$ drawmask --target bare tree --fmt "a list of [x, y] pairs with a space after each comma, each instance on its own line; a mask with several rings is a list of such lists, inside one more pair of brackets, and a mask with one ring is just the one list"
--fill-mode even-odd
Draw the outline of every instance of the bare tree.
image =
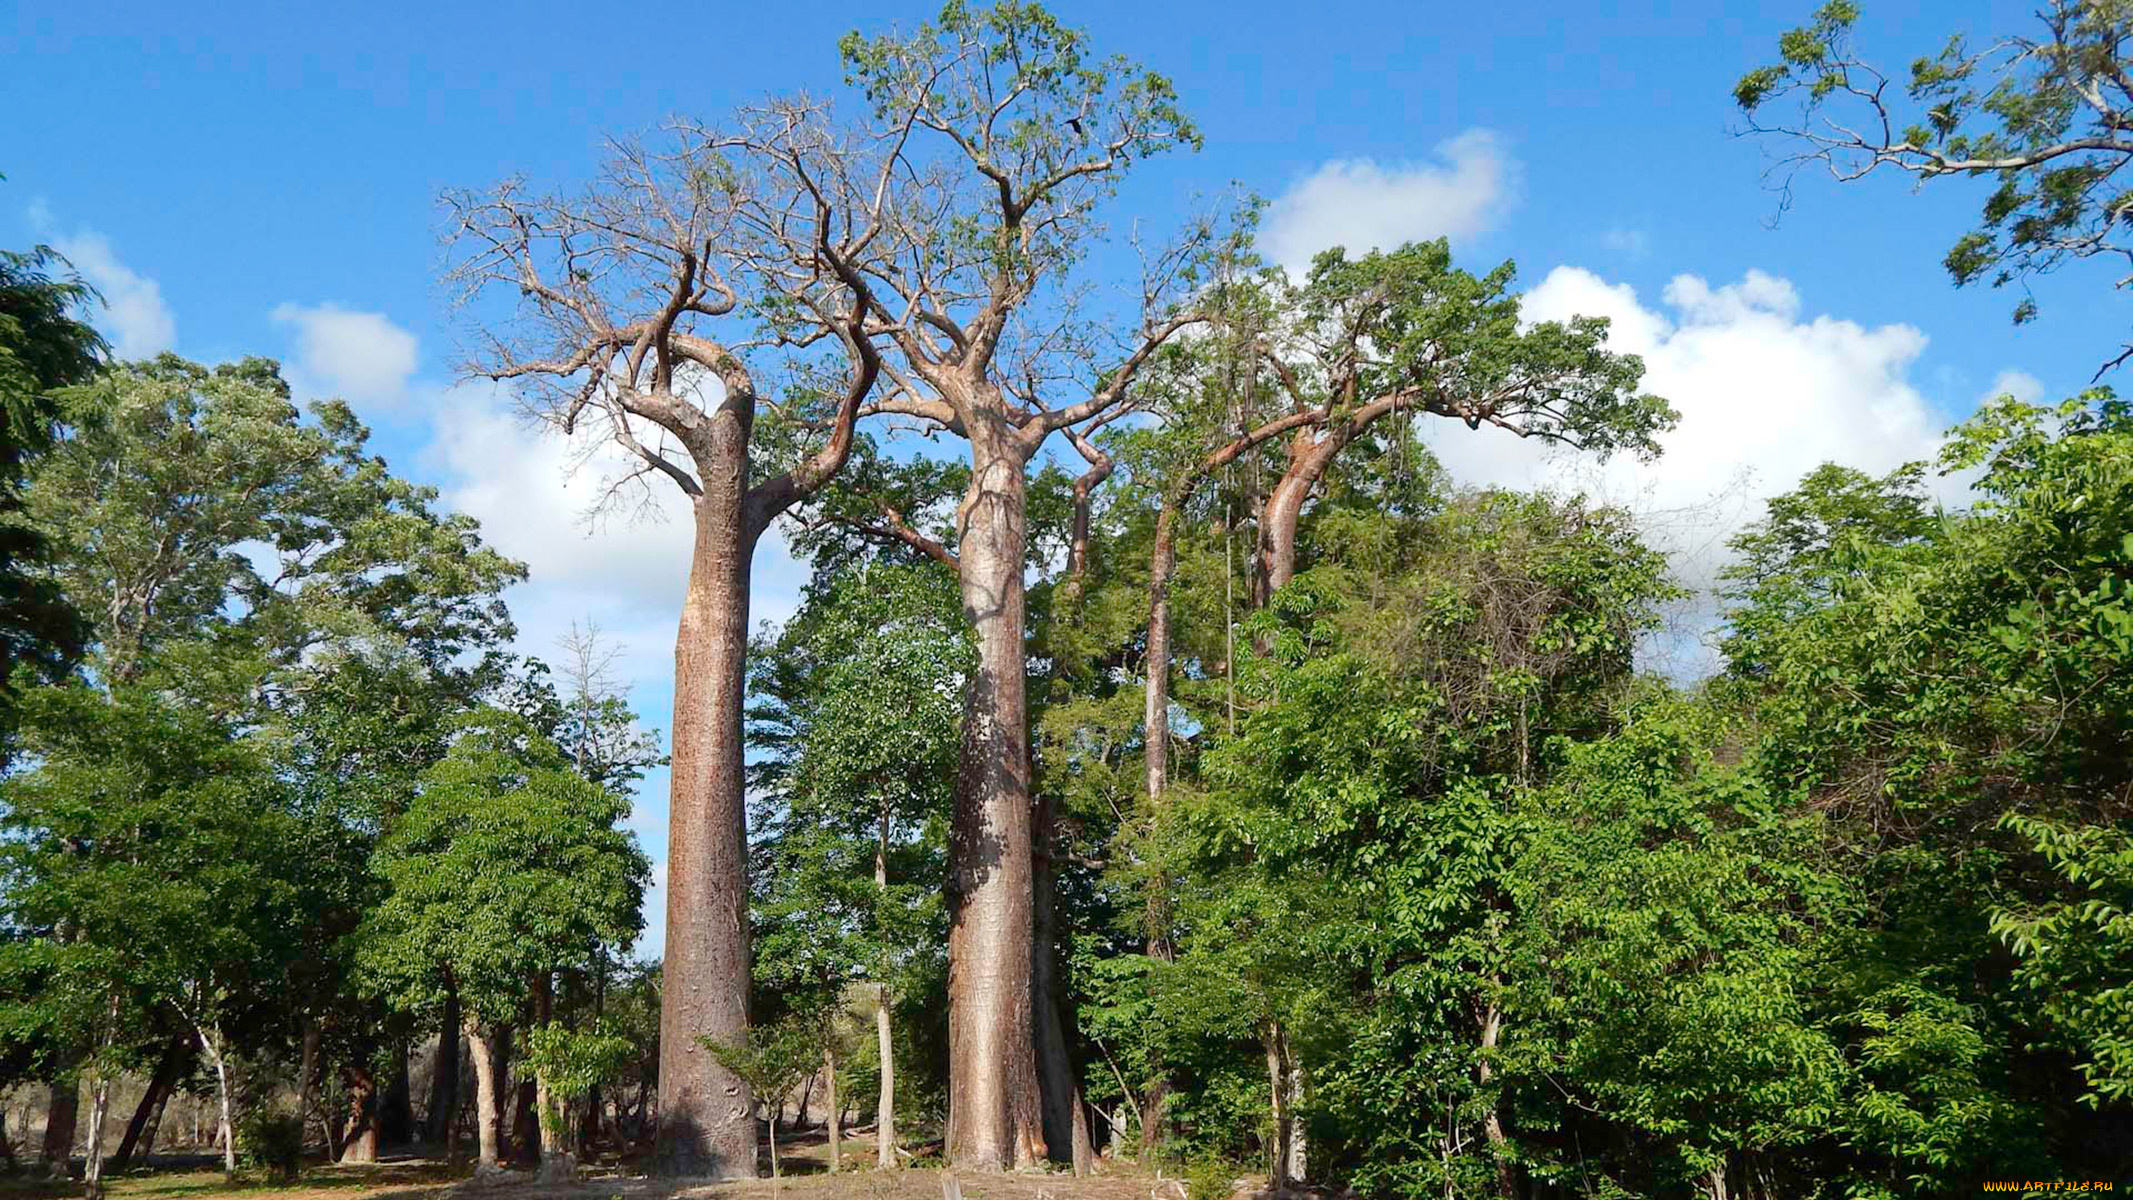
[[[825, 484], [847, 460], [856, 419], [881, 367], [866, 321], [877, 308], [867, 281], [847, 266], [890, 227], [887, 154], [870, 139], [837, 134], [821, 107], [796, 101], [745, 111], [730, 134], [684, 127], [662, 153], [620, 143], [601, 178], [576, 195], [535, 196], [520, 182], [449, 197], [457, 256], [451, 274], [470, 301], [515, 296], [509, 315], [490, 325], [474, 373], [518, 385], [530, 411], [568, 436], [591, 428], [623, 447], [637, 464], [609, 491], [658, 475], [688, 498], [694, 528], [689, 583], [677, 635], [657, 1162], [670, 1175], [755, 1175], [754, 1097], [703, 1045], [745, 1039], [749, 964], [741, 723], [751, 558], [758, 539], [778, 515]], [[824, 191], [800, 166], [809, 160], [872, 173], [873, 186]], [[759, 407], [778, 413], [786, 470], [766, 469], [756, 427]]]

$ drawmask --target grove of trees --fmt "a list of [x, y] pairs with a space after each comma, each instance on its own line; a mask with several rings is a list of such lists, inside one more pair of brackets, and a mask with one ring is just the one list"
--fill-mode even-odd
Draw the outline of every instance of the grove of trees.
[[[562, 438], [605, 439], [634, 465], [606, 494], [678, 489], [692, 521], [667, 747], [642, 724], [592, 623], [541, 658], [521, 652], [504, 592], [541, 583], [382, 459], [347, 403], [298, 404], [275, 362], [116, 361], [91, 327], [96, 298], [49, 249], [0, 258], [0, 1091], [41, 1096], [38, 1144], [0, 1126], [0, 1154], [80, 1175], [91, 1197], [151, 1146], [173, 1096], [201, 1097], [224, 1171], [271, 1163], [280, 1140], [353, 1164], [402, 1144], [567, 1178], [588, 1157], [690, 1179], [778, 1172], [782, 1130], [820, 1115], [833, 1169], [1112, 1170], [1131, 1158], [1224, 1196], [1234, 1175], [1390, 1197], [1935, 1197], [2002, 1180], [2114, 1180], [2133, 1164], [2133, 408], [2101, 385], [2056, 405], [1997, 398], [1951, 428], [1935, 457], [1877, 475], [1829, 463], [1774, 498], [1736, 538], [1716, 594], [1718, 672], [1685, 680], [1647, 666], [1688, 591], [1637, 515], [1573, 492], [1476, 487], [1437, 462], [1431, 438], [1535, 439], [1588, 458], [1657, 456], [1680, 417], [1597, 317], [1526, 321], [1514, 264], [1461, 263], [1445, 241], [1327, 250], [1295, 276], [1259, 257], [1257, 201], [1221, 192], [1174, 232], [1117, 237], [1131, 168], [1201, 138], [1171, 83], [1027, 2], [956, 3], [929, 25], [840, 43], [844, 85], [616, 141], [596, 178], [550, 190], [519, 179], [447, 195], [450, 282], [478, 348], [469, 364]], [[1856, 10], [1831, 3], [1736, 91], [1753, 133], [1848, 180], [1881, 168], [1995, 179], [1982, 224], [1948, 256], [1956, 280], [2006, 282], [2123, 248], [2133, 11], [2118, 0], [2061, 0], [2037, 36], [1918, 62], [1915, 127], [1849, 43]], [[669, 767], [664, 945], [640, 945], [652, 864], [624, 824], [647, 771]], [[812, 574], [790, 620], [751, 628], [751, 559], [765, 535], [784, 537]]]

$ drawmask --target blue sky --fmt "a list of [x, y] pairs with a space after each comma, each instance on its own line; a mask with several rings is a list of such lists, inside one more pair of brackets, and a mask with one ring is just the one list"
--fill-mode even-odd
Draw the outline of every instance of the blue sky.
[[[1844, 188], [1809, 180], [1777, 229], [1761, 146], [1731, 137], [1730, 84], [1806, 16], [1812, 2], [1591, 4], [1229, 3], [1059, 3], [1098, 43], [1169, 73], [1207, 138], [1204, 152], [1146, 164], [1120, 199], [1113, 222], [1165, 229], [1200, 195], [1236, 182], [1269, 198], [1268, 250], [1288, 262], [1335, 242], [1356, 246], [1447, 234], [1468, 267], [1516, 258], [1535, 314], [1605, 313], [1685, 419], [1655, 468], [1597, 467], [1470, 435], [1438, 434], [1440, 452], [1463, 479], [1583, 487], [1644, 510], [1693, 578], [1709, 574], [1718, 541], [1768, 495], [1827, 457], [1879, 469], [1929, 451], [1939, 431], [1998, 388], [2055, 397], [2081, 387], [2127, 326], [2127, 300], [2078, 267], [2039, 289], [2044, 319], [2017, 330], [2008, 294], [1953, 289], [1937, 263], [1983, 197], [1962, 183], [1915, 195], [1896, 178]], [[622, 641], [637, 703], [654, 726], [666, 726], [673, 618], [687, 562], [679, 524], [578, 521], [599, 484], [598, 463], [571, 476], [572, 450], [519, 426], [487, 391], [453, 387], [458, 338], [438, 277], [438, 192], [515, 175], [566, 186], [592, 173], [605, 135], [647, 131], [672, 114], [714, 117], [768, 93], [838, 91], [837, 35], [923, 19], [929, 6], [671, 5], [636, 15], [554, 3], [305, 6], [46, 3], [0, 7], [7, 68], [0, 75], [0, 245], [56, 242], [114, 302], [103, 323], [122, 348], [213, 361], [249, 353], [282, 357], [299, 391], [350, 398], [398, 469], [436, 485], [535, 573], [512, 597], [528, 652], [548, 653], [569, 623], [593, 618]], [[1955, 31], [2007, 32], [2030, 20], [2023, 4], [1866, 2], [1860, 37], [1868, 57], [1900, 65]], [[789, 614], [804, 572], [768, 542], [758, 558], [757, 617]], [[632, 821], [655, 860], [664, 857], [664, 778], [650, 780]]]

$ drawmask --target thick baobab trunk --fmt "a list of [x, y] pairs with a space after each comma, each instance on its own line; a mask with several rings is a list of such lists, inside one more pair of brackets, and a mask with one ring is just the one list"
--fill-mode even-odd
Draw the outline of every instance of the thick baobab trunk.
[[462, 1052], [460, 1042], [461, 1010], [456, 990], [448, 989], [445, 996], [432, 1072], [424, 1132], [425, 1140], [440, 1144], [447, 1140], [453, 1120], [459, 1108], [459, 1086]]
[[361, 1164], [377, 1162], [378, 1142], [375, 1078], [367, 1062], [356, 1062], [344, 1067], [343, 1080], [348, 1099], [348, 1114], [341, 1138], [340, 1162]]
[[41, 1144], [40, 1157], [44, 1163], [66, 1170], [70, 1163], [78, 1130], [80, 1081], [71, 1063], [48, 1084], [47, 1116]]
[[1031, 1165], [1044, 1156], [1031, 1016], [1031, 897], [1030, 786], [1026, 712], [1024, 557], [1026, 532], [1025, 457], [1000, 427], [981, 419], [972, 429], [973, 475], [961, 516], [960, 577], [964, 610], [978, 641], [978, 667], [968, 689], [950, 852], [949, 1037], [950, 1109], [946, 1147], [950, 1164], [963, 1169], [994, 1170]]
[[702, 496], [696, 496], [694, 557], [677, 640], [672, 747], [665, 959], [662, 996], [659, 1122], [654, 1161], [662, 1175], [724, 1178], [756, 1176], [754, 1099], [747, 1084], [720, 1064], [699, 1039], [738, 1045], [746, 1038], [749, 973], [742, 723], [752, 538], [744, 514], [745, 442], [717, 460], [731, 465], [722, 475], [703, 461]]
[[476, 1021], [470, 1018], [465, 1022], [465, 1035], [475, 1079], [476, 1101], [475, 1121], [478, 1150], [478, 1165], [485, 1167], [495, 1167], [499, 1161], [500, 1125], [499, 1090], [491, 1039]]
[[128, 1123], [119, 1146], [110, 1163], [111, 1170], [122, 1172], [129, 1168], [145, 1133], [150, 1119], [173, 1088], [184, 1065], [187, 1040], [181, 1036], [170, 1040], [159, 1058], [140, 1101]]
[[[876, 1141], [877, 1167], [885, 1169], [896, 1166], [894, 1106], [895, 1102], [895, 1061], [889, 991], [885, 982], [876, 986], [877, 1009], [876, 1028], [880, 1066], [880, 1080], [877, 1104]], [[877, 890], [886, 905], [888, 889], [887, 856], [891, 820], [886, 806], [880, 813], [875, 870]]]
[[1085, 1175], [1093, 1168], [1093, 1150], [1058, 1003], [1054, 964], [1056, 882], [1052, 864], [1054, 813], [1048, 797], [1038, 802], [1033, 902], [1033, 950], [1031, 972], [1034, 1032], [1037, 1042], [1042, 1121], [1046, 1144], [1054, 1161], [1069, 1163], [1078, 1175]]

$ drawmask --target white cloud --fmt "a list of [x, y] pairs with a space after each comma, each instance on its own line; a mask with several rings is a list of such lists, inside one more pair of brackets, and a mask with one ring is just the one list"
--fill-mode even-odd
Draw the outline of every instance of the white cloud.
[[[1586, 457], [1440, 422], [1424, 424], [1431, 444], [1457, 481], [1579, 491], [1638, 512], [1653, 543], [1667, 552], [1684, 584], [1708, 590], [1726, 558], [1725, 540], [1762, 514], [1762, 501], [1792, 488], [1802, 475], [1829, 460], [1877, 473], [1934, 454], [1946, 423], [1906, 377], [1927, 343], [1921, 331], [1904, 323], [1870, 327], [1827, 315], [1802, 317], [1800, 296], [1787, 280], [1756, 270], [1718, 287], [1695, 275], [1678, 275], [1663, 290], [1659, 307], [1648, 307], [1628, 284], [1611, 284], [1585, 268], [1559, 267], [1523, 297], [1523, 312], [1530, 321], [1593, 315], [1611, 318], [1610, 347], [1640, 355], [1646, 364], [1645, 389], [1667, 398], [1681, 415], [1677, 427], [1662, 437], [1663, 455], [1647, 465], [1624, 456], [1599, 465]], [[1672, 668], [1691, 675], [1716, 667], [1705, 640], [1715, 617], [1707, 599], [1680, 614]]]
[[1356, 253], [1441, 236], [1461, 239], [1490, 229], [1515, 197], [1519, 169], [1496, 134], [1476, 128], [1437, 145], [1434, 160], [1383, 163], [1367, 158], [1331, 160], [1295, 183], [1271, 204], [1260, 244], [1269, 258], [1299, 277], [1316, 253], [1337, 245]]
[[1995, 377], [1982, 396], [1980, 401], [1989, 401], [2004, 396], [2010, 396], [2024, 403], [2036, 404], [2043, 396], [2045, 390], [2043, 382], [2029, 373], [2014, 369], [2001, 370]]
[[[156, 281], [140, 275], [120, 262], [109, 240], [100, 234], [85, 230], [71, 236], [55, 238], [53, 245], [103, 297], [105, 305], [93, 321], [110, 340], [115, 354], [122, 359], [145, 359], [175, 346], [175, 322]], [[32, 211], [33, 223], [44, 224], [50, 220], [49, 211], [39, 206]]]
[[297, 349], [290, 363], [293, 384], [302, 393], [337, 396], [355, 402], [394, 403], [403, 395], [417, 366], [417, 339], [381, 313], [347, 310], [331, 303], [312, 306], [284, 303], [271, 310], [272, 321], [294, 328]]

